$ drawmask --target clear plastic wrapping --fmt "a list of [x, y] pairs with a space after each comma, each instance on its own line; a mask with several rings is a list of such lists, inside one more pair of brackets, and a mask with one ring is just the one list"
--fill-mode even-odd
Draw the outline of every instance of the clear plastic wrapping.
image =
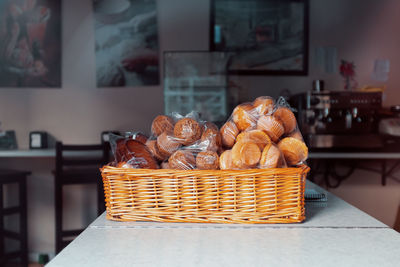
[[155, 118], [151, 125], [151, 134], [149, 138], [142, 133], [135, 133], [129, 132], [122, 136], [111, 136], [111, 144], [115, 158], [115, 166], [126, 168], [172, 169], [187, 170], [195, 169], [210, 170], [218, 169], [227, 170], [261, 168], [279, 168], [295, 166], [304, 163], [308, 156], [308, 149], [298, 128], [296, 118], [292, 110], [283, 98], [279, 98], [276, 102], [270, 97], [262, 96], [249, 103], [240, 104], [234, 109], [230, 118], [220, 129], [213, 123], [201, 121], [193, 111], [185, 116], [175, 113], [170, 116], [160, 115]]
[[261, 168], [278, 168], [294, 166], [304, 163], [308, 156], [308, 149], [304, 142], [301, 134], [298, 128], [296, 118], [292, 110], [284, 98], [280, 98], [275, 102], [272, 98], [265, 96], [256, 98], [252, 103], [245, 103], [238, 106], [234, 109], [231, 116], [226, 123], [220, 129], [222, 143], [226, 151], [220, 155], [220, 169], [238, 169]]

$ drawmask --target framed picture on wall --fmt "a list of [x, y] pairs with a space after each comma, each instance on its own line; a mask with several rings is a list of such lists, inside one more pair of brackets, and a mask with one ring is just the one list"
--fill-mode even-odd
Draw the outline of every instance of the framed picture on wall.
[[229, 74], [275, 75], [308, 75], [308, 52], [309, 0], [303, 0], [212, 0], [211, 6], [210, 37], [210, 51], [218, 51], [233, 52], [228, 68]]
[[61, 87], [61, 0], [0, 0], [0, 87], [39, 87], [37, 88]]
[[128, 87], [154, 85], [159, 85], [159, 50], [158, 35], [157, 12], [157, 0], [92, 0], [94, 10], [96, 71], [97, 87]]

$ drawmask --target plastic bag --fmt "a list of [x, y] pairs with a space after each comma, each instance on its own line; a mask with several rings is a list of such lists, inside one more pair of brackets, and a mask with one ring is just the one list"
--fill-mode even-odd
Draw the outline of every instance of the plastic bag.
[[174, 112], [171, 116], [162, 115], [158, 116], [152, 121], [150, 138], [141, 133], [126, 132], [125, 136], [111, 137], [111, 144], [116, 161], [114, 165], [124, 168], [153, 168], [188, 170], [196, 169], [211, 170], [218, 169], [227, 170], [261, 168], [279, 168], [303, 164], [308, 156], [308, 149], [298, 128], [296, 118], [292, 110], [283, 98], [279, 98], [276, 102], [270, 97], [262, 96], [249, 103], [240, 104], [234, 109], [230, 118], [220, 129], [212, 123], [199, 120], [197, 113], [192, 112], [184, 116]]
[[151, 152], [145, 144], [147, 142], [147, 138], [144, 134], [140, 133], [135, 133], [127, 132], [125, 136], [121, 136], [110, 134], [110, 143], [115, 160], [114, 165], [118, 167], [127, 168], [137, 168], [156, 169], [160, 168], [156, 160], [153, 156]]
[[234, 109], [230, 118], [220, 129], [222, 144], [227, 150], [220, 155], [220, 169], [238, 169], [261, 168], [278, 168], [303, 164], [308, 156], [308, 151], [297, 125], [296, 117], [287, 102], [281, 97], [276, 102], [270, 97], [263, 96], [256, 99], [251, 103], [246, 103], [239, 105]]
[[[221, 133], [216, 125], [212, 123], [199, 120], [197, 113], [192, 112], [184, 116], [175, 112], [171, 116], [161, 115], [156, 117], [152, 123], [152, 135], [146, 144], [155, 159], [160, 162], [162, 168], [179, 169], [183, 170], [198, 169], [218, 169], [219, 165], [219, 157], [217, 151], [220, 151], [222, 147]], [[214, 157], [214, 161], [210, 160]]]

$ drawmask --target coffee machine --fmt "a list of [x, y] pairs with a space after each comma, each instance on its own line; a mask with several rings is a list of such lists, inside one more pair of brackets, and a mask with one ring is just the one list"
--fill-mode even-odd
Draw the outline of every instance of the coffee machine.
[[305, 140], [311, 148], [375, 148], [382, 147], [383, 144], [378, 133], [379, 112], [382, 108], [382, 92], [340, 91], [309, 91], [307, 92], [293, 96], [290, 101], [297, 110], [297, 113], [299, 126]]

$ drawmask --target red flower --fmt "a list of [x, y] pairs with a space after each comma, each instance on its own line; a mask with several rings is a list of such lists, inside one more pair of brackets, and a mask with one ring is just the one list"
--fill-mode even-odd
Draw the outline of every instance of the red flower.
[[347, 78], [347, 77], [351, 78], [355, 76], [355, 67], [354, 63], [345, 61], [346, 60], [342, 60], [341, 62], [340, 69], [340, 73], [343, 77]]

